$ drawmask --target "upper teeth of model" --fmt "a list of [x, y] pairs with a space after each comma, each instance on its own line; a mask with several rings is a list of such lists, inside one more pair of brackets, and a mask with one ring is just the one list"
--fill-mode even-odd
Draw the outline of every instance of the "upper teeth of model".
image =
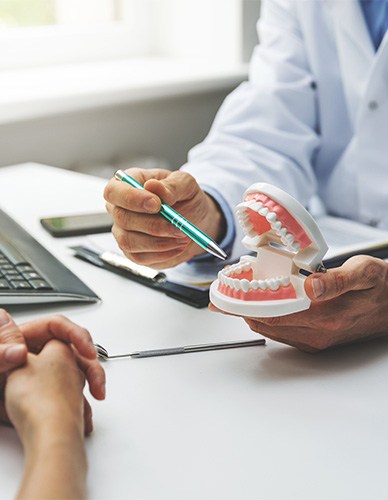
[[245, 228], [246, 234], [252, 238], [258, 236], [249, 217], [247, 210], [248, 208], [266, 218], [271, 227], [279, 237], [282, 244], [291, 251], [297, 253], [300, 249], [300, 244], [295, 241], [293, 234], [289, 233], [279, 220], [276, 213], [271, 211], [260, 202], [252, 200], [238, 204], [236, 211], [237, 217], [241, 226]]
[[258, 280], [239, 279], [231, 277], [232, 275], [236, 276], [243, 272], [249, 271], [251, 267], [251, 263], [249, 262], [241, 263], [241, 262], [224, 269], [218, 273], [218, 278], [222, 284], [234, 289], [246, 292], [250, 290], [256, 290], [260, 289], [265, 290], [269, 289], [274, 291], [279, 289], [280, 286], [286, 286], [290, 284], [290, 276], [280, 276], [268, 279]]

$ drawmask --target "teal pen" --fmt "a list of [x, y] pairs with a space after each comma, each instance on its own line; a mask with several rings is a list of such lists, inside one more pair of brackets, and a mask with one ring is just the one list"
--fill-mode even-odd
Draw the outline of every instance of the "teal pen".
[[[209, 253], [223, 260], [227, 259], [227, 254], [207, 235], [167, 204], [162, 203], [161, 206], [160, 214], [197, 244]], [[132, 177], [123, 171], [119, 169], [115, 174], [115, 179], [126, 182], [135, 188], [144, 189], [142, 185]]]

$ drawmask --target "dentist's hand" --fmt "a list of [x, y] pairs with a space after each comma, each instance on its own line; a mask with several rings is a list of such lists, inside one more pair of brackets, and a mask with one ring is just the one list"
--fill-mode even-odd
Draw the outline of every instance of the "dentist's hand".
[[201, 248], [174, 226], [158, 214], [161, 207], [161, 201], [171, 206], [186, 218], [216, 241], [220, 239], [224, 231], [224, 223], [223, 216], [217, 205], [212, 198], [203, 192], [193, 177], [189, 174], [181, 171], [129, 169], [125, 171], [143, 185], [145, 190], [137, 189], [124, 182], [114, 179], [110, 180], [105, 189], [104, 195], [108, 212], [112, 215], [114, 222], [112, 232], [124, 254], [133, 261], [139, 264], [161, 269], [175, 266], [191, 258], [204, 252]]
[[[329, 270], [325, 273], [316, 273], [309, 276], [305, 282], [305, 289], [307, 294], [312, 301], [311, 306], [308, 310], [285, 316], [269, 318], [244, 318], [249, 327], [255, 332], [276, 341], [291, 345], [303, 351], [312, 352], [320, 351], [337, 345], [361, 341], [388, 335], [388, 264], [382, 260], [366, 256], [357, 256], [351, 258], [338, 268]], [[214, 311], [222, 312], [210, 303], [209, 308]]]

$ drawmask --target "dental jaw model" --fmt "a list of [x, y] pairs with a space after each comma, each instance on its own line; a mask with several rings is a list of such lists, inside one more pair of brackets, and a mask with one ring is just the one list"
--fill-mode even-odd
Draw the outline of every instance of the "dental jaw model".
[[320, 271], [322, 264], [322, 259], [328, 248], [326, 243], [315, 221], [300, 203], [287, 193], [272, 185], [264, 183], [255, 183], [244, 193], [244, 202], [239, 204], [236, 208], [237, 217], [246, 235], [241, 242], [257, 256], [243, 256], [238, 263], [226, 267], [218, 273], [218, 279], [213, 282], [210, 289], [210, 300], [218, 308], [229, 313], [251, 317], [274, 317], [293, 313], [310, 308], [310, 301], [304, 290], [305, 277], [299, 273], [300, 269], [312, 272]]

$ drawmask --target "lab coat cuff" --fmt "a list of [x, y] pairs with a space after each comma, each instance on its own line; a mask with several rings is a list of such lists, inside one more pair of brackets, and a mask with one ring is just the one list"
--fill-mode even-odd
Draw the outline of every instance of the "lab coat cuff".
[[[222, 248], [229, 257], [236, 237], [236, 231], [233, 213], [229, 205], [219, 191], [207, 185], [201, 184], [200, 186], [203, 191], [214, 199], [214, 200], [218, 205], [224, 216], [226, 225], [226, 234], [218, 245]], [[190, 262], [209, 262], [217, 260], [214, 256], [207, 254], [203, 254], [190, 259]]]

